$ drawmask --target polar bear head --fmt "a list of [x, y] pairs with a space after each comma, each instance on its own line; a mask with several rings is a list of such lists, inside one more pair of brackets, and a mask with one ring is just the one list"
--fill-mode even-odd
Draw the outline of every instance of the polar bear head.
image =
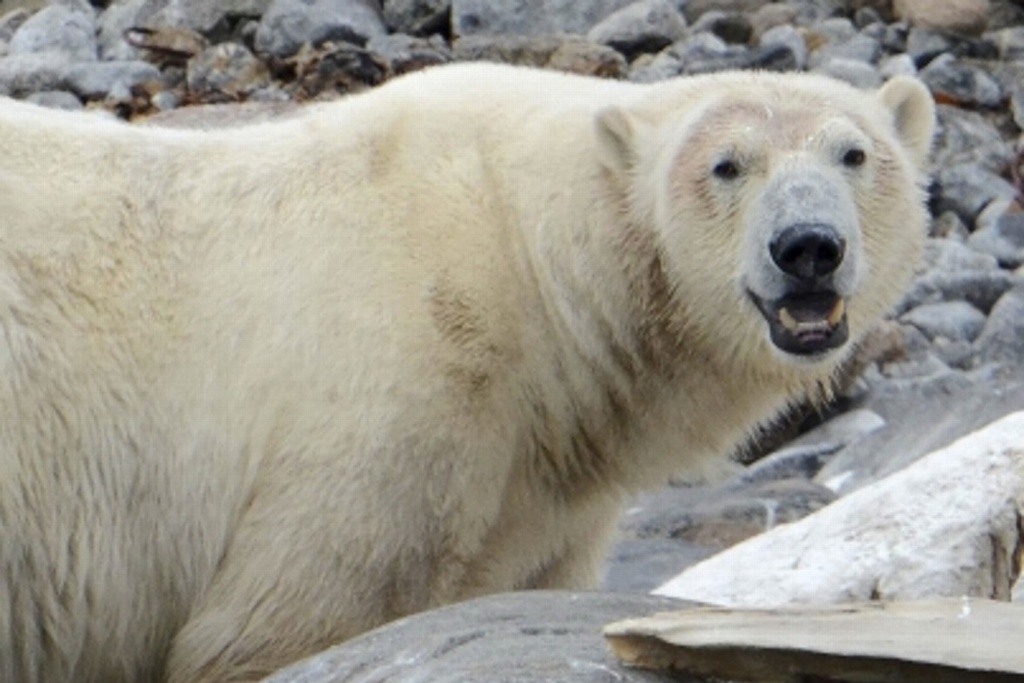
[[894, 304], [908, 283], [924, 241], [927, 216], [923, 199], [924, 170], [934, 129], [934, 104], [924, 85], [911, 78], [896, 78], [872, 94], [823, 77], [789, 74], [724, 74], [680, 81], [677, 91], [654, 94], [634, 104], [609, 108], [597, 116], [597, 134], [603, 162], [623, 184], [631, 222], [652, 230], [676, 297], [685, 309], [685, 324], [714, 346], [750, 357], [766, 354], [803, 364], [834, 359]]

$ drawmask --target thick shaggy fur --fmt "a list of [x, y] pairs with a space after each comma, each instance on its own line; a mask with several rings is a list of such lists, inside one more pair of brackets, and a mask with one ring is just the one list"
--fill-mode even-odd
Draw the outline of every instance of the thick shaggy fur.
[[[278, 123], [207, 132], [133, 127], [98, 118], [0, 101], [0, 678], [11, 683], [193, 683], [253, 680], [290, 661], [405, 614], [488, 592], [593, 585], [625, 495], [721, 457], [788, 403], [822, 387], [849, 349], [796, 358], [772, 346], [764, 319], [743, 288], [773, 286], [761, 212], [797, 217], [823, 208], [789, 185], [814, 177], [829, 185], [850, 249], [845, 289], [852, 340], [889, 308], [910, 277], [925, 232], [920, 177], [932, 130], [932, 104], [921, 85], [900, 79], [876, 95], [810, 76], [728, 74], [644, 86], [496, 66], [466, 65], [433, 69]], [[723, 153], [742, 159], [743, 175], [722, 180], [711, 171]], [[854, 142], [869, 152], [860, 169], [840, 168], [837, 155]]]

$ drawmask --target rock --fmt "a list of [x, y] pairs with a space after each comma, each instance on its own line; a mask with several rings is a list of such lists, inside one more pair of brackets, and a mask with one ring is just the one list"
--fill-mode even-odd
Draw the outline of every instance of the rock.
[[1016, 188], [997, 174], [970, 163], [940, 168], [935, 174], [935, 186], [932, 199], [932, 211], [937, 214], [947, 210], [955, 211], [966, 224], [972, 225], [979, 214], [990, 203], [997, 200], [1013, 200], [1017, 195]]
[[587, 40], [614, 48], [623, 54], [627, 59], [631, 59], [642, 53], [656, 53], [685, 36], [688, 30], [685, 19], [668, 0], [641, 0], [614, 12], [596, 25], [587, 34]]
[[65, 71], [68, 65], [68, 59], [66, 55], [50, 52], [43, 53], [14, 55], [0, 59], [0, 95], [19, 97], [35, 92], [50, 90], [59, 90], [63, 88]]
[[1008, 600], [1018, 572], [1017, 564], [1024, 531], [1017, 523], [1024, 511], [1024, 413], [1015, 413], [926, 457], [905, 470], [851, 494], [803, 520], [777, 528], [697, 564], [656, 590], [655, 594], [730, 606], [756, 607], [968, 596]]
[[[794, 479], [812, 479], [830, 458], [845, 445], [840, 443], [826, 442], [804, 445], [791, 444], [773, 452], [752, 464], [742, 476], [741, 482], [748, 483]], [[839, 421], [844, 416], [839, 416], [833, 421]]]
[[882, 47], [879, 42], [863, 34], [857, 34], [849, 39], [824, 45], [813, 51], [810, 55], [810, 63], [812, 67], [822, 65], [833, 59], [841, 59], [860, 62], [869, 65], [877, 62], [882, 52]]
[[1005, 271], [987, 269], [978, 271], [973, 269], [950, 272], [935, 272], [929, 273], [914, 281], [910, 289], [895, 310], [899, 315], [922, 304], [943, 301], [966, 301], [983, 312], [988, 312], [1002, 295], [1019, 283], [1024, 282], [1024, 278]]
[[806, 68], [808, 63], [808, 49], [803, 35], [791, 25], [780, 25], [764, 31], [760, 36], [759, 44], [761, 48], [785, 47], [793, 56], [796, 70], [802, 70]]
[[315, 48], [326, 41], [342, 41], [364, 46], [371, 38], [386, 35], [384, 19], [374, 0], [273, 0], [260, 22], [255, 38], [255, 47], [258, 52], [283, 57], [294, 55], [305, 43]]
[[502, 3], [489, 0], [452, 0], [452, 33], [455, 38], [474, 35], [535, 37], [565, 34], [586, 35], [589, 30], [613, 12], [631, 4], [634, 0], [591, 0], [587, 2], [577, 2], [573, 0], [520, 0], [514, 3]]
[[483, 681], [490, 683], [698, 683], [691, 677], [673, 677], [629, 668], [618, 662], [608, 650], [600, 632], [604, 625], [615, 620], [688, 607], [687, 603], [644, 595], [534, 591], [488, 596], [402, 619], [363, 635], [282, 670], [264, 679], [262, 683], [347, 683], [357, 681], [399, 683], [473, 683]]
[[941, 3], [930, 0], [894, 0], [893, 7], [896, 18], [917, 26], [921, 26], [953, 33], [978, 34], [984, 31], [988, 23], [989, 5], [988, 0], [945, 0]]
[[31, 14], [23, 7], [18, 7], [0, 16], [0, 41], [9, 42], [19, 28], [30, 18]]
[[103, 99], [119, 85], [127, 90], [147, 82], [161, 82], [162, 73], [154, 66], [148, 63], [139, 61], [107, 61], [72, 65], [65, 70], [62, 81], [65, 87], [86, 100]]
[[610, 591], [633, 593], [647, 593], [664, 583], [679, 573], [681, 569], [695, 564], [713, 555], [718, 549], [679, 539], [669, 538], [650, 537], [646, 538], [628, 538], [616, 543], [606, 565], [602, 589]]
[[899, 318], [901, 322], [912, 325], [922, 332], [931, 340], [941, 337], [953, 341], [971, 341], [977, 337], [985, 325], [986, 318], [984, 313], [964, 301], [953, 301], [940, 303], [926, 304], [913, 309]]
[[526, 38], [520, 37], [493, 38], [472, 36], [458, 40], [454, 48], [454, 59], [461, 61], [493, 61], [558, 70], [610, 78], [619, 78], [625, 75], [628, 67], [624, 58], [617, 50], [581, 39], [565, 39], [553, 37]]
[[931, 683], [937, 681], [961, 683], [1006, 683], [1024, 678], [1024, 662], [1017, 652], [1015, 637], [1020, 619], [1020, 609], [1004, 602], [964, 597], [890, 603], [868, 602], [830, 606], [798, 606], [768, 610], [701, 607], [685, 611], [626, 620], [605, 626], [604, 632], [613, 651], [627, 664], [650, 670], [697, 675], [703, 680], [772, 683], [783, 681], [885, 681], [889, 683]]
[[990, 362], [1002, 362], [1013, 365], [1019, 366], [1024, 355], [1024, 286], [1019, 285], [998, 300], [990, 314], [982, 332], [975, 342], [978, 354], [984, 360]]
[[876, 68], [862, 61], [842, 58], [832, 58], [816, 67], [815, 71], [846, 82], [863, 89], [876, 89], [882, 84], [882, 77]]
[[995, 257], [1003, 268], [1015, 269], [1024, 264], [1024, 213], [1020, 212], [1013, 213], [1003, 213], [992, 224], [977, 230], [972, 234], [968, 241], [969, 246], [978, 251]]
[[23, 23], [10, 40], [9, 55], [20, 55], [42, 53], [54, 53], [63, 55], [74, 61], [92, 61], [97, 59], [98, 49], [96, 38], [96, 25], [92, 16], [60, 5], [51, 5], [41, 10]]
[[[997, 371], [950, 372], [920, 379], [871, 381], [872, 387], [864, 405], [884, 417], [886, 425], [845, 448], [830, 459], [814, 480], [841, 494], [845, 494], [886, 477], [959, 438], [1011, 412], [1024, 410], [1024, 380], [1012, 367]], [[984, 337], [984, 331], [975, 345]]]
[[767, 31], [778, 26], [788, 26], [792, 28], [798, 13], [796, 8], [786, 3], [765, 3], [749, 14], [745, 15], [751, 23], [754, 40], [758, 39]]
[[692, 23], [697, 21], [704, 13], [711, 11], [746, 14], [756, 11], [764, 4], [757, 0], [687, 0], [682, 6], [687, 20]]
[[447, 32], [450, 19], [452, 0], [383, 0], [383, 16], [388, 26], [397, 33], [415, 36], [428, 36], [432, 34]]
[[1015, 26], [986, 34], [986, 37], [996, 45], [1000, 59], [1008, 61], [1024, 61], [1024, 26]]
[[831, 502], [836, 496], [821, 485], [802, 479], [757, 479], [748, 483], [741, 478], [721, 486], [707, 487], [669, 487], [661, 491], [639, 497], [624, 516], [620, 525], [623, 539], [667, 538], [683, 541], [714, 550], [721, 550], [777, 526], [799, 519]]
[[84, 106], [79, 98], [69, 92], [57, 90], [55, 91], [43, 91], [34, 93], [26, 98], [26, 101], [42, 106], [58, 109], [73, 111], [83, 109]]
[[187, 84], [190, 95], [201, 101], [237, 100], [254, 91], [270, 85], [270, 75], [267, 66], [241, 44], [226, 42], [207, 49], [187, 62]]
[[950, 273], [977, 270], [994, 270], [1000, 267], [995, 257], [985, 253], [980, 253], [971, 248], [951, 239], [939, 239], [931, 238], [926, 241], [924, 253], [924, 262], [926, 270], [934, 272], [946, 272]]
[[943, 54], [933, 60], [921, 71], [920, 76], [929, 87], [939, 102], [995, 108], [999, 106], [1003, 98], [1002, 88], [996, 80], [979, 67], [963, 63], [950, 54]]
[[739, 14], [731, 14], [719, 11], [709, 11], [702, 15], [691, 28], [691, 33], [710, 32], [717, 36], [727, 43], [745, 45], [749, 42], [753, 33], [752, 25], [745, 15]]
[[398, 75], [431, 66], [449, 62], [453, 59], [452, 52], [444, 40], [436, 35], [429, 40], [402, 34], [391, 34], [372, 38], [367, 44], [367, 49], [378, 55], [387, 63], [392, 74]]
[[979, 165], [982, 169], [995, 174], [1002, 174], [1013, 159], [1013, 150], [1008, 146], [997, 128], [981, 114], [956, 107], [940, 104], [937, 108], [938, 128], [934, 146], [933, 167], [939, 169], [964, 164]]

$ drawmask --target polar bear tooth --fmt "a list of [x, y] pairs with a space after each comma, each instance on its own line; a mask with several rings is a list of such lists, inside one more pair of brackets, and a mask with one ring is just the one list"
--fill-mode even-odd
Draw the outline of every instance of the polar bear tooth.
[[799, 330], [800, 324], [789, 312], [787, 308], [783, 307], [779, 309], [779, 319], [783, 326], [789, 331], [794, 333]]
[[839, 324], [845, 314], [845, 299], [839, 298], [827, 318], [828, 323], [833, 327]]

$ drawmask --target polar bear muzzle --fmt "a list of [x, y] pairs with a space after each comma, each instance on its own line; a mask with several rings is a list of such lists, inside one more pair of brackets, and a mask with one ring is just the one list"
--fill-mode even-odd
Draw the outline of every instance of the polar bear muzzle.
[[798, 355], [816, 355], [842, 346], [849, 338], [845, 299], [835, 291], [831, 276], [837, 271], [845, 256], [846, 242], [833, 227], [826, 224], [811, 223], [788, 226], [780, 231], [769, 243], [769, 253], [773, 262], [784, 275], [789, 293], [770, 302], [752, 293], [751, 298], [768, 323], [772, 343], [782, 351]]

